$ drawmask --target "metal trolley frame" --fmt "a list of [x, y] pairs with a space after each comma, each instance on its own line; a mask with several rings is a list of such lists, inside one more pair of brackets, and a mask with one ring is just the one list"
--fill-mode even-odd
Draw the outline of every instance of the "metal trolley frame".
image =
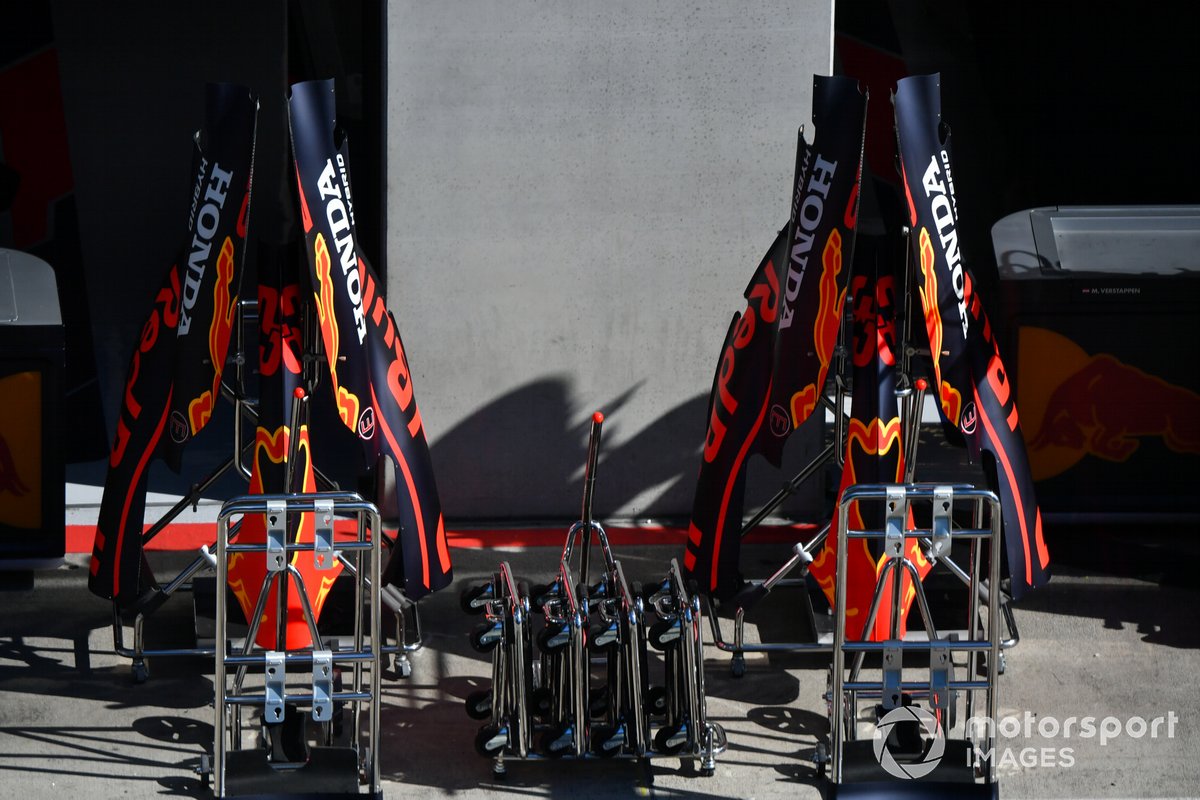
[[[883, 543], [884, 557], [864, 626], [864, 639], [854, 642], [846, 637], [846, 547], [838, 548], [833, 653], [829, 693], [830, 734], [828, 754], [818, 748], [818, 767], [828, 766], [829, 796], [889, 796], [919, 781], [921, 797], [997, 797], [997, 777], [992, 760], [983, 754], [994, 753], [995, 728], [976, 719], [976, 697], [982, 694], [987, 721], [997, 718], [997, 684], [1002, 647], [1000, 593], [984, 591], [983, 555], [986, 549], [987, 587], [999, 586], [1002, 551], [1000, 502], [994, 493], [965, 485], [881, 484], [850, 486], [844, 494], [838, 521], [847, 541], [869, 538]], [[906, 555], [909, 541], [917, 539], [935, 570], [957, 541], [966, 541], [971, 549], [965, 617], [966, 636], [938, 631], [917, 568]], [[876, 530], [847, 529], [850, 505], [865, 502], [884, 504], [884, 528]], [[902, 574], [908, 574], [924, 629], [900, 638]], [[869, 641], [889, 574], [893, 591], [888, 640]], [[864, 708], [878, 725], [873, 739], [858, 738]], [[914, 506], [928, 506], [929, 528], [914, 528], [910, 523]], [[969, 520], [964, 528], [953, 514], [966, 506]], [[957, 715], [959, 697], [964, 700], [965, 715]], [[923, 680], [908, 679], [913, 671], [924, 672]]]
[[[382, 797], [379, 760], [382, 614], [381, 577], [381, 519], [376, 507], [352, 492], [330, 492], [306, 494], [241, 496], [225, 502], [218, 517], [216, 551], [218, 586], [226, 584], [229, 556], [238, 553], [264, 554], [266, 571], [249, 630], [239, 652], [233, 652], [228, 635], [228, 605], [224, 591], [217, 594], [214, 700], [213, 788], [216, 797], [254, 793], [311, 793], [316, 785], [324, 796], [359, 795], [358, 784], [366, 785], [371, 796]], [[355, 608], [352, 645], [335, 649], [325, 646], [304, 586], [304, 579], [292, 559], [310, 557], [319, 570], [339, 558], [355, 578]], [[243, 710], [259, 707], [264, 724], [283, 723], [289, 714], [299, 714], [298, 706], [307, 706], [318, 730], [318, 743], [301, 762], [271, 763], [265, 749], [242, 749]], [[300, 650], [266, 649], [255, 644], [267, 599], [273, 592], [280, 602], [294, 580], [313, 645]], [[231, 543], [231, 517], [265, 513], [268, 522], [266, 542], [258, 544]], [[314, 542], [299, 544], [287, 540], [289, 514], [314, 513], [316, 522]], [[357, 533], [353, 541], [334, 541], [334, 518], [352, 515], [357, 521]], [[346, 746], [336, 746], [335, 737], [344, 704], [351, 704], [352, 723]], [[347, 690], [339, 688], [338, 667], [348, 664], [352, 677]], [[257, 676], [261, 670], [262, 680], [248, 687], [251, 671]], [[369, 621], [364, 630], [363, 605], [369, 606]], [[364, 742], [363, 704], [367, 707]], [[307, 750], [307, 734], [300, 741]], [[278, 613], [281, 627], [286, 615]]]

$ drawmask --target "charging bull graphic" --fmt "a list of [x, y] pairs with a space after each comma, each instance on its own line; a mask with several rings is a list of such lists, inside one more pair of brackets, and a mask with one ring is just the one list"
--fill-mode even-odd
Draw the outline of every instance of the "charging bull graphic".
[[207, 87], [205, 126], [195, 137], [192, 197], [184, 246], [177, 262], [168, 271], [154, 299], [131, 358], [99, 513], [88, 585], [93, 592], [126, 607], [155, 584], [142, 555], [142, 534], [149, 463], [161, 457], [177, 472], [185, 445], [208, 424], [217, 398], [235, 316], [245, 252], [258, 102], [247, 88], [227, 83]]
[[[1139, 448], [1139, 437], [1160, 437], [1168, 448], [1176, 452], [1200, 453], [1200, 395], [1180, 387], [1173, 386], [1107, 354], [1100, 354], [1058, 386], [1050, 398], [1040, 429], [1029, 445], [1033, 451], [1053, 447], [1066, 447], [1111, 461], [1125, 461]], [[1137, 409], [1137, 414], [1122, 413], [1128, 409]]]
[[984, 452], [995, 462], [995, 489], [1001, 501], [1004, 534], [1014, 599], [1049, 580], [1049, 555], [1042, 536], [1041, 516], [1034, 493], [1032, 476], [1012, 389], [989, 322], [959, 245], [949, 131], [941, 122], [938, 75], [906, 77], [898, 83], [894, 99], [897, 134], [911, 230], [911, 245], [919, 268], [918, 285], [933, 362], [941, 413], [964, 434], [972, 459]]
[[[879, 274], [878, 246], [867, 246], [866, 269], [860, 269], [851, 280], [853, 392], [839, 499], [848, 487], [862, 483], [903, 483], [905, 464], [895, 378], [897, 344], [895, 322], [895, 280], [891, 274]], [[885, 559], [871, 551], [867, 538], [845, 540], [837, 526], [837, 510], [823, 548], [810, 565], [809, 572], [816, 579], [832, 608], [834, 604], [838, 547], [846, 546], [846, 637], [852, 640], [865, 639], [884, 640], [891, 637], [892, 582], [897, 571], [889, 571], [871, 629], [866, 629], [868, 613]], [[882, 526], [882, 508], [866, 509], [860, 501], [848, 508], [847, 521], [851, 530], [879, 530]], [[904, 635], [908, 611], [916, 595], [909, 572], [903, 571], [898, 635]], [[923, 579], [931, 568], [916, 540], [909, 540], [906, 555]]]
[[1171, 452], [1186, 456], [1200, 455], [1200, 394], [1132, 365], [1109, 353], [1091, 353], [1060, 332], [1034, 326], [1022, 326], [1018, 331], [1020, 397], [1031, 435], [1027, 441], [1034, 480], [1041, 481], [1065, 473], [1088, 456], [1114, 465], [1134, 460], [1146, 440], [1157, 440]]
[[812, 147], [799, 135], [790, 219], [759, 266], [744, 295], [747, 303], [744, 313], [735, 316], [723, 344], [710, 398], [708, 422], [683, 568], [708, 593], [726, 599], [740, 588], [739, 560], [746, 462], [751, 454], [760, 453], [778, 468], [787, 437], [816, 410], [837, 341], [854, 242], [867, 99], [853, 78], [814, 77], [813, 112], [816, 134]]
[[289, 101], [289, 115], [307, 260], [326, 357], [339, 416], [344, 425], [358, 437], [368, 463], [373, 465], [385, 454], [395, 463], [400, 521], [397, 544], [383, 578], [401, 587], [412, 600], [447, 585], [453, 577], [440, 504], [423, 423], [417, 407], [407, 357], [394, 318], [386, 308], [379, 279], [363, 255], [356, 237], [347, 140], [338, 147], [333, 144], [336, 126], [333, 81], [312, 81], [294, 84]]
[[[297, 247], [285, 247], [278, 251], [260, 248], [258, 300], [259, 323], [259, 420], [256, 428], [249, 494], [313, 493], [317, 488], [305, 403], [301, 402], [303, 381], [303, 299], [296, 278], [300, 255]], [[267, 595], [255, 640], [263, 648], [285, 650], [312, 646], [311, 634], [305, 619], [300, 594], [304, 592], [317, 619], [342, 568], [341, 562], [332, 558], [318, 569], [311, 551], [295, 551], [290, 560], [302, 580], [286, 572], [281, 579], [288, 580], [283, 641], [279, 641], [278, 596], [274, 589]], [[251, 620], [266, 578], [266, 553], [233, 553], [228, 560], [228, 584], [247, 620]], [[311, 545], [315, 536], [315, 521], [313, 513], [289, 514], [287, 540]], [[243, 516], [237, 542], [244, 544], [264, 544], [268, 538], [265, 514]], [[291, 409], [297, 408], [294, 430]]]

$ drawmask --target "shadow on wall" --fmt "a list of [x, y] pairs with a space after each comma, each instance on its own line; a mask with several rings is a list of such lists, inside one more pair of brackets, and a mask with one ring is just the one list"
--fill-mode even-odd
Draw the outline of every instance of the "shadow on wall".
[[611, 398], [601, 398], [590, 408], [579, 408], [566, 378], [545, 378], [524, 385], [487, 403], [447, 433], [436, 437], [431, 446], [444, 512], [451, 522], [509, 521], [542, 522], [574, 520], [579, 517], [591, 413], [598, 410], [605, 414], [593, 507], [597, 517], [687, 517], [702, 439], [707, 396], [694, 396], [666, 412], [645, 428], [632, 434], [621, 426], [621, 410], [634, 399], [640, 387], [635, 386]]
[[[563, 378], [544, 378], [522, 386], [487, 403], [449, 432], [436, 436], [430, 446], [444, 512], [449, 524], [570, 522], [579, 518], [591, 412], [601, 410], [606, 416], [601, 442], [594, 498], [594, 514], [598, 519], [649, 520], [666, 524], [685, 525], [690, 516], [706, 427], [708, 393], [694, 395], [659, 415], [651, 424], [635, 432], [623, 427], [621, 409], [634, 403], [642, 383], [584, 409], [572, 397], [570, 382]], [[804, 426], [788, 445], [782, 472], [758, 458], [750, 458], [746, 509], [755, 510], [820, 449], [824, 433], [817, 422]], [[820, 514], [825, 489], [821, 480], [812, 480], [783, 505], [783, 514], [800, 517]]]

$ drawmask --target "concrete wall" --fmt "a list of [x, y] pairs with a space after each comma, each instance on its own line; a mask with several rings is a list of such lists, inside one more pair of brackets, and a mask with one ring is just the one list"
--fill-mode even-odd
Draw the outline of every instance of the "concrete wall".
[[[831, 73], [833, 2], [550, 2], [454, 2], [393, 2], [388, 5], [387, 260], [390, 305], [402, 327], [447, 515], [451, 520], [572, 518], [577, 515], [588, 418], [598, 408], [607, 414], [595, 509], [607, 517], [686, 517], [690, 511], [710, 388], [724, 334], [751, 274], [788, 214], [797, 128], [810, 123], [812, 75]], [[789, 477], [756, 463], [750, 477], [751, 500], [769, 496]], [[813, 455], [820, 430], [795, 435], [787, 456], [789, 470]], [[802, 514], [820, 499], [815, 484], [786, 508]]]

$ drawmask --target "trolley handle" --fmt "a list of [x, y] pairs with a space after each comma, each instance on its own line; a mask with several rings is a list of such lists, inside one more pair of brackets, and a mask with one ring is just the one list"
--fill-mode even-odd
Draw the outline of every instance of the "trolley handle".
[[592, 417], [586, 466], [585, 466], [583, 499], [580, 519], [585, 525], [591, 523], [595, 478], [599, 449], [601, 430], [604, 420], [603, 412], [595, 411]]

